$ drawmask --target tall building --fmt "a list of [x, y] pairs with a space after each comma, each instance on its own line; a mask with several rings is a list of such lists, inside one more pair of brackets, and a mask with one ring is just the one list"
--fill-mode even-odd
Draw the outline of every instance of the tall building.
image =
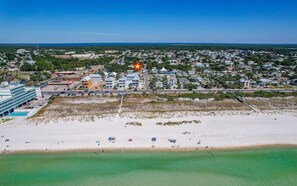
[[84, 88], [89, 89], [92, 87], [92, 81], [90, 76], [87, 76], [83, 78], [82, 81], [82, 85], [80, 85]]
[[23, 105], [36, 98], [40, 91], [40, 90], [41, 89], [32, 87], [30, 88], [25, 87], [25, 85], [20, 84], [16, 83], [12, 83], [10, 84], [6, 82], [2, 82], [0, 85], [0, 116], [3, 116], [12, 112], [17, 108]]

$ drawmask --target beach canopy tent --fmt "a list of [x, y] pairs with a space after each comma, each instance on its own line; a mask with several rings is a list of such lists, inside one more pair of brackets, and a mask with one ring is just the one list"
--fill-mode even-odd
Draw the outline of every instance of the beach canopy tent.
[[150, 140], [154, 142], [158, 139], [155, 137], [154, 137]]
[[169, 139], [168, 141], [172, 143], [176, 143], [177, 140], [175, 139]]
[[113, 137], [109, 137], [108, 139], [109, 141], [113, 141], [117, 138]]

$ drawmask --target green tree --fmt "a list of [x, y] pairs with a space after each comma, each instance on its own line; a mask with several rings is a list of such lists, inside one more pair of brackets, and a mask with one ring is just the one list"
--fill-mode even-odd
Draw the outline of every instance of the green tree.
[[36, 70], [36, 66], [34, 65], [32, 65], [28, 63], [24, 63], [20, 68], [21, 71], [35, 71]]

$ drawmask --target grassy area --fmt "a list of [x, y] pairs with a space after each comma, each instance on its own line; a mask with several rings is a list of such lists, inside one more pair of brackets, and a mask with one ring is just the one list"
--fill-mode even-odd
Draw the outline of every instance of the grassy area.
[[[161, 114], [173, 112], [181, 112], [186, 111], [195, 112], [204, 111], [208, 112], [217, 111], [243, 111], [251, 109], [237, 100], [235, 95], [231, 93], [215, 92], [210, 93], [198, 93], [176, 94], [150, 94], [145, 96], [141, 95], [125, 95], [121, 113], [122, 115], [138, 112], [144, 115], [142, 116], [154, 118]], [[43, 107], [40, 111], [30, 118], [36, 118], [45, 117], [51, 119], [55, 118], [74, 117], [80, 116], [83, 118], [93, 116], [102, 116], [115, 114], [118, 112], [119, 100], [119, 96], [114, 96], [114, 98], [109, 96], [103, 97], [99, 96], [94, 98], [86, 97], [76, 98], [78, 97], [57, 98], [53, 97], [45, 107]], [[290, 93], [268, 92], [259, 91], [254, 93], [239, 93], [236, 95], [240, 95], [245, 98], [255, 97], [256, 99], [247, 99], [248, 103], [262, 110], [271, 109], [282, 109], [296, 110], [297, 98], [296, 93]], [[216, 101], [175, 101], [180, 98], [187, 98], [193, 100], [197, 98], [200, 100], [214, 99]], [[293, 95], [293, 99], [283, 99], [283, 97], [288, 97]], [[138, 125], [135, 123], [130, 123], [127, 125]], [[269, 99], [258, 99], [263, 97]]]
[[3, 123], [13, 120], [13, 118], [4, 118], [3, 120], [2, 118], [2, 123]]
[[[214, 93], [193, 93], [173, 94], [169, 94], [161, 95], [163, 94], [158, 95], [159, 97], [167, 99], [168, 101], [172, 101], [177, 98], [189, 98], [193, 100], [196, 99], [208, 99], [212, 98], [216, 100], [217, 101], [219, 101], [227, 99], [236, 99], [236, 97], [234, 94], [230, 93], [216, 92], [212, 92]], [[235, 94], [244, 97], [255, 97], [253, 98], [259, 97], [263, 98], [282, 97], [291, 97], [289, 96], [297, 97], [297, 92], [276, 92], [278, 91], [272, 92], [261, 91], [257, 91], [253, 93], [241, 93], [239, 92]]]
[[44, 116], [44, 114], [48, 106], [54, 102], [54, 100], [58, 97], [56, 96], [52, 96], [48, 101], [47, 105], [46, 105], [37, 112], [37, 113], [27, 119], [39, 118], [38, 117]]
[[138, 122], [129, 122], [127, 123], [126, 124], [126, 125], [135, 126], [142, 126], [142, 123]]
[[[117, 113], [119, 104], [118, 100], [116, 98], [106, 97], [107, 98], [101, 97], [99, 101], [102, 99], [106, 100], [108, 102], [94, 102], [88, 97], [56, 97], [50, 100], [49, 100], [48, 104], [40, 110], [33, 116], [28, 119], [40, 118], [38, 117], [44, 117], [46, 112], [46, 117], [49, 118], [56, 118], [70, 116], [83, 116], [81, 117], [90, 116], [101, 116], [104, 114], [109, 114], [113, 113], [113, 114]], [[96, 97], [93, 98], [96, 99]]]
[[168, 101], [172, 101], [177, 98], [189, 98], [193, 100], [196, 99], [209, 99], [213, 98], [217, 101], [218, 101], [226, 99], [236, 99], [236, 98], [233, 94], [229, 93], [226, 93], [218, 92], [216, 93], [191, 93], [175, 94], [171, 94], [159, 95], [159, 97], [167, 99]]
[[49, 105], [47, 103], [47, 105], [40, 109], [37, 113], [30, 117], [27, 118], [30, 119], [41, 117], [45, 115], [44, 114], [46, 110]]
[[253, 93], [240, 93], [238, 94], [244, 97], [259, 97], [264, 98], [281, 97], [291, 97], [289, 96], [297, 97], [297, 92], [277, 92], [279, 91], [271, 92], [261, 91], [257, 91]]
[[201, 124], [201, 121], [197, 120], [192, 120], [194, 121], [188, 121], [174, 122], [163, 122], [165, 123], [160, 122], [156, 123], [157, 125], [164, 126], [174, 126], [188, 124]]

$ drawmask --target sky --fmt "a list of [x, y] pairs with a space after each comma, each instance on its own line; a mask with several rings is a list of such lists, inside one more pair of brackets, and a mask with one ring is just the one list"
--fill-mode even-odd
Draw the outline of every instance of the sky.
[[280, 44], [297, 43], [297, 0], [79, 0], [0, 0], [0, 43], [98, 43], [121, 42], [141, 42], [182, 43], [278, 43]]

